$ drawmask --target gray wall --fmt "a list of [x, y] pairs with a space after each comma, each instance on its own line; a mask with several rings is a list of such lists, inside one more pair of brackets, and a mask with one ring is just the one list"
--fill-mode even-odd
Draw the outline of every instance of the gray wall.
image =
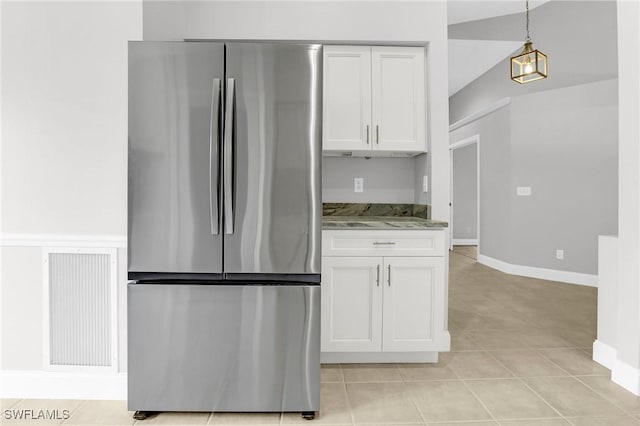
[[[451, 133], [451, 143], [474, 134], [480, 134], [481, 204], [480, 254], [513, 264], [591, 274], [597, 273], [597, 236], [601, 234], [616, 234], [617, 227], [617, 79], [557, 89], [513, 97], [510, 105]], [[532, 197], [516, 197], [516, 186], [532, 186]], [[558, 261], [555, 257], [556, 248], [565, 250], [565, 259]]]
[[509, 236], [511, 218], [509, 201], [510, 185], [510, 108], [505, 107], [468, 125], [458, 129], [451, 133], [450, 141], [454, 143], [474, 135], [480, 135], [480, 227], [480, 253], [490, 257], [507, 261], [511, 247], [511, 240]]
[[[514, 187], [511, 192], [512, 217], [511, 226], [512, 249], [510, 263], [594, 274], [597, 273], [597, 236], [617, 233], [617, 155], [618, 151], [617, 104], [617, 79], [543, 92], [512, 98], [511, 109], [511, 133], [512, 149], [511, 176], [513, 186], [532, 186], [532, 197], [516, 197]], [[565, 249], [565, 260], [555, 260], [555, 249]]]
[[[530, 14], [531, 36], [535, 47], [548, 55], [549, 77], [531, 84], [520, 85], [509, 79], [509, 58], [505, 59], [450, 98], [450, 124], [455, 122], [503, 97], [519, 96], [534, 92], [604, 80], [617, 77], [617, 60], [616, 1], [561, 1], [555, 0], [546, 3], [532, 10]], [[501, 40], [524, 40], [525, 14], [515, 14], [453, 25], [449, 26], [449, 39]]]
[[[361, 202], [384, 203], [414, 203], [414, 160], [410, 158], [356, 158], [324, 157], [322, 178], [324, 202]], [[353, 181], [356, 176], [364, 179], [364, 192], [355, 194], [353, 190], [354, 185]]]
[[477, 197], [478, 193], [477, 188], [477, 142], [460, 148], [457, 148], [452, 151], [452, 204], [453, 208], [452, 235], [455, 245], [455, 239], [477, 239], [477, 217], [478, 208]]

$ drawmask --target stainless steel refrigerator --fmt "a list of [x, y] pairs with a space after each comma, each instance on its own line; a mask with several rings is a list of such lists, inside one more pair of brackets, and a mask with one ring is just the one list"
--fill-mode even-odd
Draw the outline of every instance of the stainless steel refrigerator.
[[321, 45], [197, 42], [129, 42], [128, 290], [128, 405], [138, 419], [156, 411], [298, 411], [309, 418], [319, 409], [321, 186], [321, 142], [322, 56]]

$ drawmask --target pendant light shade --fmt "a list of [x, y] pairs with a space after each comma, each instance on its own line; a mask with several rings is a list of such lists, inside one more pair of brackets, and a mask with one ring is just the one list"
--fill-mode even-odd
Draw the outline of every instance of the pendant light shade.
[[517, 56], [511, 57], [511, 79], [522, 84], [545, 78], [547, 77], [547, 56], [538, 50], [533, 49], [531, 40], [524, 43], [523, 49]]
[[547, 56], [539, 50], [533, 48], [529, 33], [529, 11], [528, 0], [526, 0], [526, 31], [527, 35], [523, 49], [517, 56], [511, 57], [510, 63], [511, 69], [511, 79], [521, 84], [527, 83], [547, 77]]

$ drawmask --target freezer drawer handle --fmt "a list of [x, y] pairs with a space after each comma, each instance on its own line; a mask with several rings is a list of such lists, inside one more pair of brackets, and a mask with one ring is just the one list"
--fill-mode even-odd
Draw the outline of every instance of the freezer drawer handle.
[[396, 243], [392, 241], [388, 241], [382, 242], [375, 241], [374, 243], [373, 241], [373, 245], [377, 246], [384, 245], [395, 245]]
[[213, 81], [211, 107], [210, 126], [209, 149], [209, 197], [211, 235], [215, 235], [219, 234], [219, 210], [218, 201], [220, 189], [219, 188], [219, 176], [217, 164], [219, 144], [219, 132], [221, 81], [219, 78], [214, 78]]
[[227, 78], [226, 99], [226, 103], [224, 131], [224, 208], [225, 234], [234, 234], [234, 196], [233, 192], [234, 184], [233, 180], [235, 175], [234, 170], [233, 152], [234, 148], [233, 143], [233, 136], [235, 100], [235, 78]]

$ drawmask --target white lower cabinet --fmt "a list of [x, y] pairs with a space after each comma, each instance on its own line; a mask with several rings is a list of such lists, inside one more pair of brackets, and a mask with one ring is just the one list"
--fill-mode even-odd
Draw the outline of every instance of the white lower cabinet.
[[[357, 358], [356, 352], [363, 355], [377, 353], [376, 362], [388, 362], [403, 361], [396, 355], [404, 353], [434, 353], [449, 349], [449, 339], [445, 329], [446, 283], [444, 244], [442, 231], [415, 232], [410, 238], [427, 240], [430, 247], [442, 247], [442, 251], [420, 249], [429, 256], [406, 256], [415, 252], [414, 246], [406, 243], [409, 234], [399, 234], [397, 239], [393, 238], [395, 230], [380, 234], [375, 231], [324, 231], [323, 240], [322, 281], [321, 351], [332, 354], [331, 360], [337, 362], [367, 362], [368, 357]], [[362, 247], [364, 256], [354, 256], [345, 233], [352, 233], [354, 245], [362, 245], [363, 238], [370, 237], [371, 247]], [[371, 251], [379, 250], [382, 256], [371, 256]], [[385, 354], [395, 354], [397, 358], [384, 358]], [[349, 255], [339, 255], [345, 246]], [[340, 353], [349, 354], [342, 359]]]
[[382, 346], [382, 305], [383, 297], [380, 285], [382, 262], [382, 258], [370, 257], [322, 257], [321, 347], [323, 351], [344, 351], [348, 352], [371, 351], [379, 351]]
[[383, 284], [382, 335], [382, 351], [400, 352], [405, 351], [438, 351], [436, 337], [437, 331], [436, 326], [442, 328], [442, 323], [434, 315], [439, 311], [436, 304], [442, 302], [442, 291], [444, 279], [444, 259], [440, 257], [423, 258], [417, 257], [385, 257], [383, 262], [385, 275]]

